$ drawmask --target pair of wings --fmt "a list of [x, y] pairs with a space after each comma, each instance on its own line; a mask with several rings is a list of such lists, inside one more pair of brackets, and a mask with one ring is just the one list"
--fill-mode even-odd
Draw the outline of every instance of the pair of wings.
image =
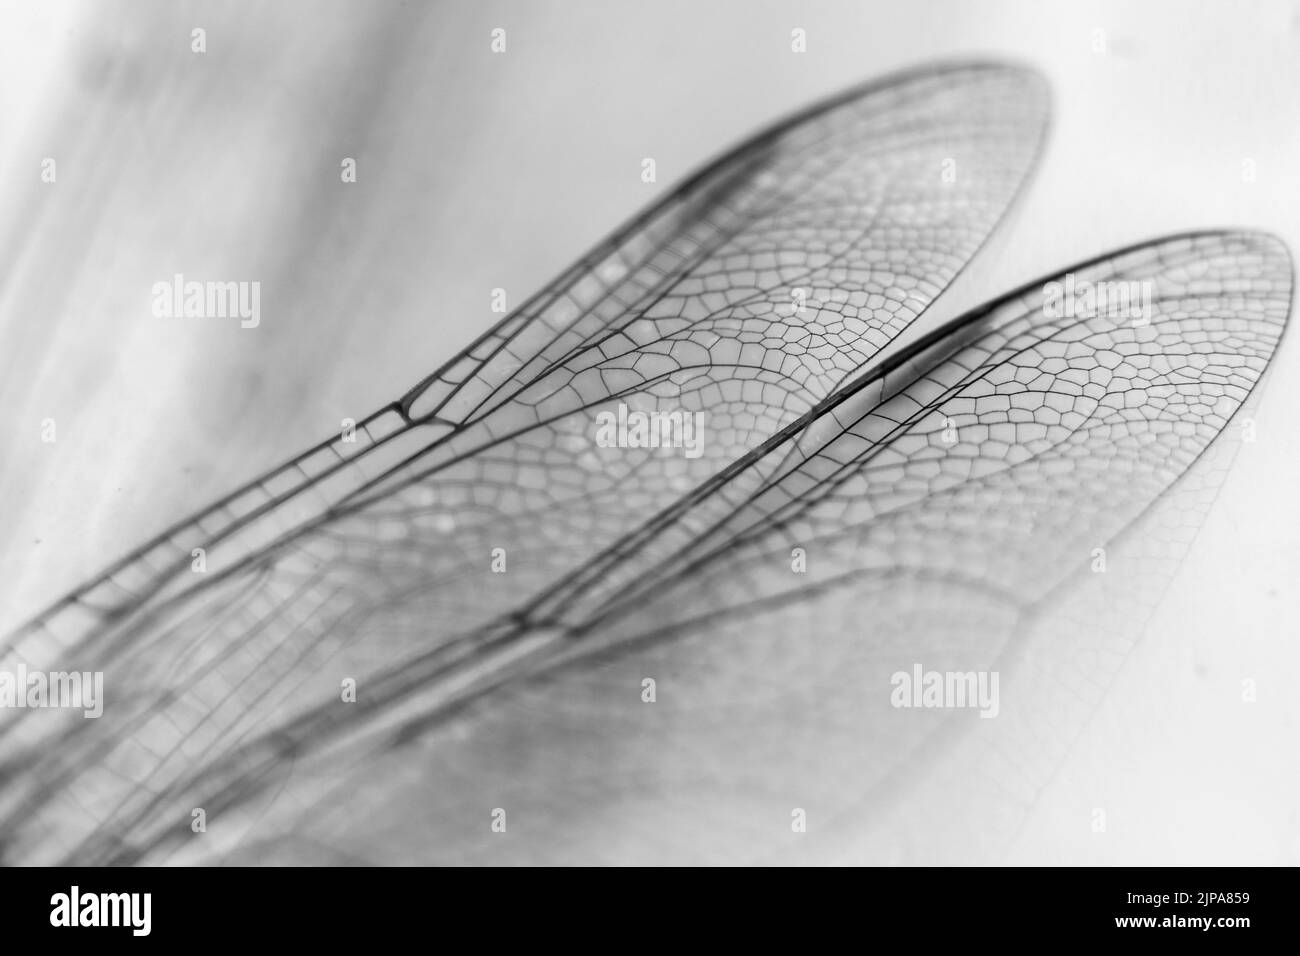
[[[152, 541], [6, 641], [4, 665], [104, 672], [103, 718], [23, 710], [0, 725], [0, 847], [9, 861], [82, 863], [187, 860], [434, 862], [710, 861], [820, 856], [853, 831], [868, 859], [926, 854], [898, 838], [945, 824], [959, 837], [1006, 830], [956, 813], [945, 795], [984, 779], [993, 796], [959, 809], [1026, 806], [1086, 709], [1101, 653], [1120, 654], [1137, 609], [1104, 638], [1061, 619], [1085, 617], [1072, 587], [1099, 547], [1131, 560], [1130, 582], [1168, 556], [1167, 491], [1186, 484], [1263, 374], [1290, 313], [1291, 260], [1279, 241], [1250, 233], [1210, 233], [1151, 242], [1068, 269], [1079, 281], [1152, 283], [1150, 322], [1049, 316], [1038, 281], [879, 359], [880, 352], [941, 294], [1002, 218], [1037, 160], [1049, 112], [1044, 82], [1031, 71], [990, 63], [917, 70], [853, 91], [755, 137], [681, 186], [400, 400]], [[993, 721], [891, 706], [890, 675], [913, 667], [1025, 675]], [[702, 453], [602, 446], [594, 422], [622, 405], [639, 412], [703, 413]], [[1035, 734], [1064, 709], [1072, 714], [1048, 743]], [[792, 809], [815, 821], [807, 834], [791, 830]]]

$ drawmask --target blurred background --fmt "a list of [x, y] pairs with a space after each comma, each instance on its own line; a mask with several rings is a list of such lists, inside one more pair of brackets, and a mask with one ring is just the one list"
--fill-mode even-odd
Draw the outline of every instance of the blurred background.
[[[491, 290], [502, 287], [514, 307], [645, 204], [754, 128], [855, 82], [929, 59], [974, 55], [1006, 57], [1037, 66], [1054, 87], [1055, 122], [1040, 170], [1002, 231], [912, 335], [1012, 286], [1111, 248], [1182, 229], [1235, 226], [1272, 230], [1300, 251], [1300, 5], [1288, 2], [824, 2], [281, 2], [72, 2], [0, 3], [0, 541], [0, 630], [7, 630], [145, 538], [399, 394], [492, 325]], [[1258, 440], [1245, 445], [1168, 597], [1006, 859], [1011, 863], [1294, 863], [1300, 860], [1300, 659], [1295, 628], [1300, 551], [1294, 491], [1300, 481], [1300, 351], [1292, 334], [1279, 353], [1255, 412]], [[261, 326], [242, 330], [238, 319], [168, 322], [151, 315], [151, 286], [174, 275], [261, 281]], [[658, 183], [640, 181], [642, 158], [656, 159]], [[807, 53], [791, 52], [792, 29], [807, 31]], [[340, 182], [344, 159], [356, 160], [357, 183]], [[493, 29], [506, 30], [506, 52], [490, 51]], [[1093, 809], [1106, 809], [1107, 831], [1093, 832]], [[1256, 681], [1258, 701], [1242, 703], [1245, 679]], [[41, 441], [45, 420], [54, 419], [57, 441]]]

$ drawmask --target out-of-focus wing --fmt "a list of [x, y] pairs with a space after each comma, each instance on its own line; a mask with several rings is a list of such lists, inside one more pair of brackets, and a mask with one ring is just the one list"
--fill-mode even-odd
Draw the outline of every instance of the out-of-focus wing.
[[[739, 861], [844, 842], [881, 819], [906, 822], [917, 853], [956, 861], [988, 831], [1004, 832], [998, 813], [1030, 803], [1071, 721], [1108, 662], [1059, 653], [1099, 623], [1080, 614], [1070, 594], [1106, 575], [1132, 579], [1153, 511], [1175, 495], [1255, 387], [1277, 346], [1290, 311], [1293, 266], [1278, 240], [1251, 233], [1210, 233], [1151, 242], [1074, 268], [1075, 284], [1123, 283], [1150, 302], [1145, 318], [1045, 310], [1044, 283], [1035, 283], [919, 342], [633, 534], [521, 614], [512, 635], [483, 633], [476, 654], [450, 661], [434, 652], [368, 684], [369, 703], [354, 714], [332, 707], [211, 766], [121, 825], [131, 848], [110, 860], [246, 850], [252, 860], [330, 858], [444, 862]], [[1002, 676], [999, 696], [980, 708], [938, 709], [897, 705], [895, 676], [926, 672]], [[220, 807], [239, 835], [205, 845], [158, 823], [189, 805]], [[996, 776], [1000, 801], [965, 804], [988, 780]], [[791, 831], [793, 810], [803, 810], [821, 840]], [[491, 830], [497, 808], [510, 820], [505, 835]], [[927, 833], [955, 843], [927, 845]]]
[[[360, 680], [476, 628], [538, 595], [597, 553], [796, 419], [862, 368], [952, 280], [1004, 213], [1039, 152], [1048, 110], [1045, 85], [1033, 72], [996, 64], [965, 64], [914, 71], [852, 91], [757, 136], [682, 185], [405, 397], [358, 424], [355, 434], [325, 442], [145, 545], [5, 642], [4, 665], [103, 670], [111, 705], [97, 723], [68, 725], [53, 748], [48, 721], [23, 714], [0, 723], [0, 808], [46, 804], [64, 823], [51, 824], [46, 848], [57, 854], [114, 816], [118, 797], [141, 785], [160, 788], [252, 731], [263, 731], [337, 693], [340, 673]], [[638, 412], [705, 413], [705, 436], [698, 458], [599, 446], [597, 418], [622, 404]], [[71, 791], [70, 782], [95, 764], [119, 785], [96, 786], [93, 800]], [[28, 811], [16, 808], [0, 827], [5, 834]]]

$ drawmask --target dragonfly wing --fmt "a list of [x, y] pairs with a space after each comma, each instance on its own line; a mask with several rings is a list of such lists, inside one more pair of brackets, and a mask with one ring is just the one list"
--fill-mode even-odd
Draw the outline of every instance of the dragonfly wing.
[[[598, 559], [599, 573], [581, 575], [546, 621], [566, 636], [526, 672], [467, 694], [439, 683], [415, 661], [390, 682], [405, 711], [397, 728], [316, 761], [304, 747], [297, 768], [276, 778], [281, 790], [249, 803], [235, 844], [255, 858], [302, 859], [321, 853], [390, 862], [717, 862], [825, 852], [865, 825], [889, 820], [888, 840], [905, 838], [925, 857], [970, 862], [1000, 814], [1024, 809], [1065, 745], [1123, 647], [1092, 639], [1098, 624], [1074, 593], [1107, 578], [1129, 588], [1157, 565], [1168, 574], [1165, 503], [1205, 492], [1199, 469], [1262, 375], [1280, 340], [1290, 309], [1293, 270], [1286, 247], [1267, 235], [1215, 232], [1151, 242], [1073, 269], [1075, 283], [1151, 283], [1148, 321], [1093, 314], [1048, 315], [1038, 282], [930, 337], [859, 383]], [[896, 696], [918, 667], [923, 674], [1001, 675], [1000, 701], [957, 709], [925, 707], [921, 682]], [[193, 779], [189, 796], [251, 793], [250, 778]], [[817, 840], [791, 830], [798, 810], [823, 829]], [[154, 835], [143, 843], [173, 852], [182, 841]], [[1120, 564], [1097, 574], [1098, 549]], [[491, 826], [498, 810], [509, 820], [504, 835]]]
[[[700, 172], [591, 252], [458, 356], [395, 402], [169, 530], [63, 601], [24, 632], [67, 643], [205, 582], [188, 574], [195, 546], [222, 550], [213, 573], [266, 567], [282, 557], [284, 540], [381, 498], [400, 519], [432, 498], [451, 511], [462, 505], [454, 491], [430, 490], [455, 464], [474, 458], [499, 461], [448, 480], [465, 497], [464, 482], [474, 480], [494, 519], [536, 507], [494, 487], [499, 469], [523, 471], [539, 457], [536, 474], [508, 477], [572, 485], [571, 496], [591, 501], [600, 482], [586, 474], [607, 464], [591, 446], [592, 422], [603, 408], [621, 401], [644, 411], [708, 411], [710, 437], [700, 456], [666, 477], [677, 490], [712, 473], [809, 409], [865, 364], [934, 300], [984, 242], [1026, 178], [1041, 145], [1048, 113], [1046, 88], [1038, 74], [999, 64], [968, 64], [919, 70], [870, 84], [808, 110], [751, 139]], [[623, 495], [666, 476], [643, 466], [618, 478]], [[365, 514], [363, 538], [373, 538], [377, 515]]]
[[[102, 670], [117, 703], [94, 728], [68, 725], [52, 749], [49, 728], [22, 719], [0, 727], [0, 771], [28, 782], [8, 789], [12, 807], [45, 805], [87, 766], [102, 763], [104, 778], [130, 781], [91, 787], [96, 798], [67, 797], [71, 832], [88, 832], [116, 814], [123, 786], [163, 785], [208, 755], [338, 693], [341, 678], [358, 680], [465, 634], [539, 595], [589, 558], [802, 415], [868, 362], [924, 309], [973, 255], [1016, 195], [1040, 148], [1048, 111], [1045, 85], [1033, 72], [995, 64], [965, 64], [917, 71], [852, 91], [759, 135], [699, 174], [597, 249], [458, 357], [396, 402], [160, 536], [43, 615], [7, 642], [5, 664]], [[698, 457], [602, 446], [596, 433], [600, 416], [623, 405], [638, 413], [706, 414]]]

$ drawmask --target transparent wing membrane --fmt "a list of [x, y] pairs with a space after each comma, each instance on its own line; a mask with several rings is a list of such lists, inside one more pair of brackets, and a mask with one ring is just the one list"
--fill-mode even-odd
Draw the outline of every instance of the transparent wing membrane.
[[[174, 688], [147, 696], [126, 747], [87, 721], [21, 766], [32, 787], [9, 795], [7, 838], [85, 862], [225, 858], [399, 862], [717, 861], [834, 855], [825, 838], [793, 841], [791, 807], [862, 832], [864, 851], [878, 859], [950, 859], [1005, 841], [1080, 727], [1174, 567], [1218, 474], [1205, 463], [1272, 358], [1290, 312], [1292, 269], [1286, 248], [1267, 235], [1216, 232], [1151, 242], [1071, 269], [1073, 287], [1148, 289], [1144, 314], [1099, 314], [1082, 296], [1053, 311], [1039, 281], [918, 341], [608, 544], [596, 540], [543, 592], [495, 607], [493, 618], [450, 639], [388, 643], [395, 656], [375, 664], [354, 705], [337, 703], [346, 647], [313, 659], [323, 644], [293, 595], [255, 610], [261, 628], [204, 655], [199, 643], [140, 686]], [[1003, 675], [997, 716], [897, 706], [890, 682], [914, 670]], [[412, 616], [436, 610], [413, 597], [352, 619], [385, 620], [388, 634], [420, 631]], [[187, 825], [194, 806], [225, 820], [221, 833], [196, 839]], [[246, 699], [238, 680], [257, 680], [279, 653], [285, 666]], [[510, 837], [498, 840], [487, 824], [492, 808], [510, 808]], [[273, 693], [295, 701], [315, 695], [313, 705], [275, 709], [260, 703]], [[213, 719], [253, 705], [257, 720]], [[304, 671], [326, 675], [314, 690]]]
[[[1276, 349], [1291, 307], [1291, 262], [1283, 245], [1268, 236], [1225, 234], [1175, 238], [1077, 267], [1079, 280], [1151, 282], [1154, 299], [1147, 325], [1102, 316], [1046, 318], [1041, 282], [973, 316], [816, 413], [806, 427], [754, 456], [608, 555], [554, 608], [570, 639], [530, 672], [466, 696], [426, 673], [402, 691], [427, 702], [399, 731], [352, 751], [359, 765], [333, 795], [256, 828], [290, 857], [324, 846], [352, 856], [481, 862], [758, 859], [826, 851], [857, 828], [880, 857], [961, 862], [1009, 835], [1089, 713], [1173, 570], [1222, 471], [1204, 468], [1209, 449], [1247, 399]], [[927, 670], [1003, 674], [998, 718], [893, 707], [890, 677], [920, 664]], [[485, 805], [511, 807], [525, 832], [503, 842], [473, 821]], [[830, 836], [803, 843], [789, 828], [791, 807], [804, 807]], [[392, 807], [359, 833], [354, 823], [361, 806]], [[653, 706], [641, 699], [646, 678], [657, 682]], [[423, 849], [410, 844], [410, 832], [427, 834]]]
[[[291, 557], [284, 552], [373, 555], [373, 536], [396, 531], [381, 519], [427, 519], [435, 536], [456, 513], [522, 538], [538, 507], [596, 517], [594, 497], [610, 487], [654, 510], [798, 417], [863, 365], [929, 305], [979, 247], [1013, 198], [1039, 150], [1047, 115], [1046, 89], [1037, 74], [1002, 66], [973, 64], [911, 73], [852, 92], [762, 134], [703, 171], [602, 245], [403, 399], [165, 533], [41, 616], [24, 634], [68, 644], [226, 574], [258, 573]], [[593, 442], [596, 416], [621, 402], [644, 412], [707, 413], [708, 442], [697, 460], [636, 460], [607, 475], [608, 454]], [[189, 574], [193, 550], [213, 551], [208, 578]], [[614, 536], [627, 509], [622, 498], [599, 516]], [[346, 529], [338, 519], [373, 505]]]
[[[164, 789], [204, 760], [336, 696], [341, 672], [365, 685], [403, 660], [441, 649], [450, 655], [506, 612], [538, 600], [591, 558], [805, 414], [863, 368], [951, 282], [1006, 211], [1039, 153], [1048, 111], [1045, 85], [1033, 72], [995, 64], [962, 64], [915, 71], [854, 90], [760, 134], [686, 182], [404, 397], [149, 542], [6, 640], [3, 666], [102, 671], [116, 703], [94, 729], [32, 712], [11, 713], [0, 727], [1, 805], [24, 817], [32, 802], [60, 801], [43, 852], [58, 854], [109, 822], [148, 789]], [[698, 456], [600, 444], [596, 423], [620, 411], [702, 417]], [[72, 786], [92, 753], [103, 774], [88, 797]]]

